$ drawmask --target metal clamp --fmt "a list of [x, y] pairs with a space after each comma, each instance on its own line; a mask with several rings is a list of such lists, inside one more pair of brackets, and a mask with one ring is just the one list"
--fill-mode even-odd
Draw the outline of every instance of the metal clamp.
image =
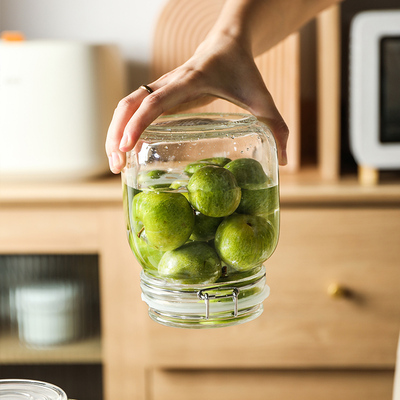
[[[234, 316], [236, 317], [238, 314], [238, 297], [240, 290], [235, 287], [218, 287], [216, 288], [212, 288], [199, 290], [197, 293], [198, 298], [205, 301], [206, 309], [206, 319], [209, 319], [210, 307], [210, 299], [233, 298], [234, 306]], [[231, 293], [221, 294], [210, 294], [206, 292], [211, 292], [218, 291], [227, 291], [231, 290]]]

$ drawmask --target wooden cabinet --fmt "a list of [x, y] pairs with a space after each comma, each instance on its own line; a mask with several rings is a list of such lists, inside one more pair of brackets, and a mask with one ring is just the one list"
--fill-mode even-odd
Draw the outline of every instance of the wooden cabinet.
[[236, 397], [260, 399], [382, 399], [391, 400], [396, 349], [400, 327], [400, 247], [400, 202], [391, 186], [367, 189], [348, 183], [315, 186], [282, 182], [282, 193], [281, 235], [276, 252], [266, 264], [267, 282], [271, 288], [271, 295], [264, 303], [264, 313], [255, 321], [234, 327], [204, 331], [191, 331], [167, 328], [148, 321], [146, 325], [148, 374], [149, 390], [153, 399], [187, 398], [200, 399], [211, 397], [225, 398]]
[[[143, 342], [143, 320], [148, 316], [140, 300], [139, 275], [140, 269], [133, 256], [127, 243], [122, 205], [122, 193], [119, 179], [114, 178], [96, 182], [76, 184], [8, 184], [0, 183], [0, 255], [47, 254], [67, 255], [72, 254], [97, 254], [99, 261], [101, 335], [48, 349], [36, 349], [28, 348], [21, 343], [16, 336], [0, 330], [0, 378], [12, 370], [13, 377], [20, 377], [18, 368], [28, 365], [32, 372], [40, 366], [54, 366], [53, 371], [61, 365], [68, 365], [73, 369], [83, 365], [102, 365], [103, 379], [90, 384], [103, 387], [104, 399], [122, 398], [139, 398], [144, 391], [143, 374], [143, 357], [141, 353]], [[84, 375], [80, 383], [84, 385]]]
[[386, 371], [382, 371], [312, 370], [300, 370], [295, 371], [291, 370], [286, 371], [278, 370], [245, 370], [241, 371], [231, 370], [218, 371], [202, 370], [181, 371], [171, 370], [155, 370], [151, 376], [153, 389], [151, 398], [155, 400], [183, 400], [189, 398], [195, 400], [202, 400], [208, 398], [220, 398], [224, 399], [237, 398], [259, 400], [280, 400], [285, 399], [308, 400], [312, 399], [335, 400], [339, 399], [346, 400], [364, 399], [362, 400], [391, 399], [391, 389], [393, 378], [393, 373]]
[[[234, 327], [204, 331], [175, 330], [171, 335], [171, 329], [154, 324], [148, 325], [149, 359], [153, 366], [165, 368], [275, 368], [357, 367], [393, 368], [400, 318], [400, 251], [397, 244], [400, 237], [400, 209], [350, 208], [283, 208], [280, 240], [276, 253], [265, 263], [267, 270], [267, 282], [271, 288], [271, 295], [264, 303], [264, 313], [255, 321]], [[338, 298], [329, 293], [331, 284], [339, 285], [343, 291], [342, 297]]]
[[16, 342], [0, 333], [0, 366], [26, 362], [71, 363], [99, 362], [103, 367], [104, 400], [146, 400], [240, 396], [244, 398], [269, 399], [391, 399], [396, 348], [400, 326], [400, 185], [383, 185], [373, 188], [361, 188], [355, 182], [328, 184], [282, 177], [281, 236], [276, 252], [266, 264], [267, 282], [271, 289], [270, 297], [264, 302], [264, 312], [257, 320], [234, 327], [206, 330], [191, 330], [165, 327], [154, 322], [148, 317], [146, 304], [141, 301], [139, 282], [140, 267], [129, 249], [125, 234], [119, 178], [112, 178], [90, 183], [57, 185], [2, 185], [0, 189], [0, 254], [40, 253], [67, 254], [99, 254], [101, 306], [101, 337], [48, 353], [45, 359], [39, 357], [38, 353], [12, 349]]

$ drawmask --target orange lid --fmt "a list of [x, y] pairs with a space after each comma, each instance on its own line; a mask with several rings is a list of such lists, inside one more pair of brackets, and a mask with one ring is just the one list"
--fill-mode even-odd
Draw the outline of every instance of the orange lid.
[[25, 38], [22, 32], [18, 31], [4, 31], [2, 32], [1, 33], [1, 39], [5, 41], [24, 41], [25, 39]]

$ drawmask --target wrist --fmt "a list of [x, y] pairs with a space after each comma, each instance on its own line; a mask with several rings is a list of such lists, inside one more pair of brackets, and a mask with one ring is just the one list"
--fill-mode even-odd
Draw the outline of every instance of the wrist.
[[244, 34], [242, 30], [239, 26], [233, 24], [228, 26], [214, 26], [210, 31], [203, 42], [199, 47], [201, 50], [202, 46], [213, 48], [217, 53], [217, 49], [222, 48], [236, 48], [241, 50], [239, 51], [243, 51], [253, 59], [252, 48], [252, 44], [250, 39], [248, 35]]

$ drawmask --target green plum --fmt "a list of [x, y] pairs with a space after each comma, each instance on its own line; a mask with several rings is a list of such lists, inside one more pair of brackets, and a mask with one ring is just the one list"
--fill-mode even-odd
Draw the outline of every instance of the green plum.
[[205, 161], [212, 165], [215, 165], [223, 167], [230, 162], [231, 162], [231, 159], [224, 157], [214, 157], [210, 158], [206, 158], [199, 161]]
[[153, 169], [155, 170], [142, 171], [138, 174], [137, 179], [138, 186], [142, 188], [146, 188], [154, 190], [161, 189], [168, 189], [171, 183], [163, 182], [159, 181], [161, 177], [167, 174], [167, 170], [163, 170]]
[[151, 180], [155, 179], [159, 179], [162, 176], [168, 173], [166, 172], [168, 171], [155, 169], [153, 170], [148, 171], [144, 172], [141, 172], [138, 177], [138, 182], [140, 183], [147, 182], [150, 178]]
[[221, 262], [215, 250], [205, 242], [189, 242], [177, 249], [165, 252], [160, 261], [158, 267], [158, 272], [160, 276], [169, 281], [185, 284], [203, 284], [216, 282], [220, 276], [221, 272]]
[[207, 241], [211, 240], [215, 237], [215, 233], [219, 225], [223, 219], [222, 217], [216, 218], [207, 216], [197, 211], [195, 213], [195, 223], [193, 231], [189, 239], [195, 241]]
[[210, 163], [206, 161], [196, 161], [198, 162], [188, 164], [184, 170], [185, 173], [190, 177], [198, 170], [203, 167], [206, 166], [210, 165]]
[[145, 270], [151, 273], [157, 271], [158, 264], [162, 257], [165, 252], [158, 250], [151, 246], [147, 243], [146, 239], [145, 230], [139, 237], [131, 232], [129, 232], [129, 236], [128, 240], [131, 248], [136, 257], [143, 268]]
[[145, 230], [148, 242], [151, 246], [159, 250], [166, 251], [175, 249], [179, 247], [187, 241], [193, 230], [194, 226], [194, 212], [185, 196], [180, 193], [162, 192], [142, 192], [134, 197], [132, 207], [132, 228], [134, 232], [139, 238], [144, 229]]
[[127, 227], [127, 229], [130, 229], [130, 220], [129, 216], [131, 215], [131, 209], [132, 201], [135, 195], [141, 192], [140, 191], [140, 190], [133, 188], [129, 186], [124, 183], [123, 186], [123, 210]]
[[238, 271], [246, 271], [259, 266], [270, 257], [275, 247], [276, 241], [276, 233], [274, 228], [262, 217], [239, 214], [235, 214], [226, 218], [219, 226], [216, 233], [214, 242], [215, 248], [222, 261], [233, 268]]
[[188, 180], [179, 179], [174, 181], [170, 184], [169, 188], [175, 190], [183, 188], [186, 188], [188, 183]]
[[274, 212], [279, 206], [279, 198], [278, 185], [260, 189], [242, 189], [242, 194], [241, 201], [236, 211], [237, 212], [242, 214], [257, 215], [263, 215], [265, 216]]
[[264, 171], [262, 166], [257, 160], [249, 158], [241, 158], [232, 161], [225, 165], [224, 169], [225, 168], [232, 172], [236, 179], [239, 187], [244, 188], [260, 188], [260, 186], [265, 185], [269, 182], [269, 178]]
[[170, 189], [170, 184], [168, 183], [160, 183], [156, 184], [153, 184], [148, 186], [148, 188], [153, 190], [162, 189], [166, 190]]
[[197, 170], [207, 165], [214, 165], [223, 167], [224, 166], [231, 161], [229, 158], [221, 157], [214, 157], [210, 158], [206, 158], [193, 163], [188, 164], [184, 170], [185, 173], [190, 176], [194, 174]]
[[241, 201], [236, 211], [241, 214], [258, 215], [264, 215], [272, 212], [279, 207], [279, 197], [278, 186], [272, 186], [271, 181], [264, 171], [261, 164], [256, 160], [248, 158], [244, 158], [240, 159], [237, 159], [227, 164], [225, 168], [231, 171], [235, 176], [242, 191]]
[[234, 175], [228, 170], [222, 167], [209, 165], [201, 168], [194, 173], [191, 177], [188, 184], [189, 201], [195, 209], [207, 216], [214, 217], [222, 217], [227, 216], [233, 213], [239, 205], [241, 196], [241, 190], [237, 183]]

